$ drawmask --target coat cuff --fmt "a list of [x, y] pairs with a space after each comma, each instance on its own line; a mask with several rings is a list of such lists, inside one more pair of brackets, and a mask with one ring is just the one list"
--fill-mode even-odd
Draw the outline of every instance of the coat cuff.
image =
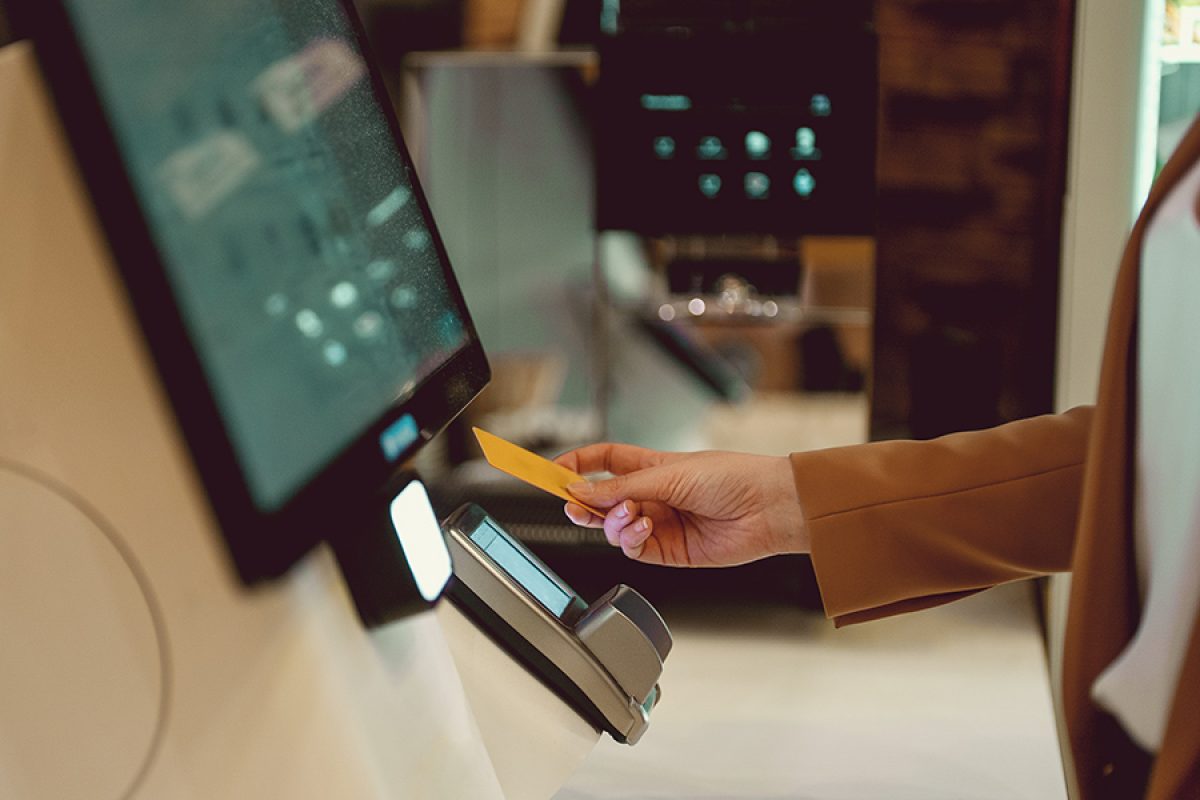
[[1025, 420], [986, 431], [957, 434], [930, 441], [883, 442], [790, 455], [799, 500], [811, 541], [812, 559], [826, 613], [839, 624], [849, 624], [943, 604], [997, 584], [1069, 569], [1091, 409]]

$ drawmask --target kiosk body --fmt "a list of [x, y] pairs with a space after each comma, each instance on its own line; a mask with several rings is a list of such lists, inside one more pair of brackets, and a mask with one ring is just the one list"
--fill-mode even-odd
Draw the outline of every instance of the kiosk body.
[[238, 582], [203, 490], [77, 174], [29, 46], [19, 43], [0, 52], [0, 246], [6, 254], [0, 274], [0, 579], [0, 719], [5, 730], [6, 754], [0, 764], [0, 795], [33, 799], [154, 798], [503, 797], [457, 675], [442, 629], [432, 614], [419, 615], [369, 634], [361, 626], [330, 554], [321, 547], [283, 580], [248, 591]]

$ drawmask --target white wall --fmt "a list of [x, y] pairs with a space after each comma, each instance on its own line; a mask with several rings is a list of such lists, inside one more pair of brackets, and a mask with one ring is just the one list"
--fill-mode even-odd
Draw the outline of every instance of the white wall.
[[1061, 284], [1056, 399], [1059, 409], [1094, 401], [1109, 302], [1121, 251], [1146, 190], [1146, 176], [1141, 172], [1142, 132], [1139, 116], [1143, 102], [1143, 65], [1146, 0], [1079, 0], [1077, 7], [1076, 40]]

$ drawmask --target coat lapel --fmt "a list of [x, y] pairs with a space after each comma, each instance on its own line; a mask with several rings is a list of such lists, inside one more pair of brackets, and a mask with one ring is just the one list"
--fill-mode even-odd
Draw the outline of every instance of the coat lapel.
[[[1169, 191], [1200, 157], [1200, 124], [1195, 122], [1154, 186], [1131, 235], [1121, 262], [1110, 315], [1096, 411], [1090, 438], [1073, 570], [1072, 589], [1064, 661], [1063, 693], [1064, 705], [1081, 793], [1086, 798], [1109, 796], [1108, 788], [1123, 782], [1123, 776], [1114, 772], [1137, 760], [1137, 754], [1115, 721], [1092, 703], [1089, 691], [1097, 676], [1114, 660], [1132, 638], [1140, 618], [1132, 519], [1136, 389], [1137, 319], [1140, 258], [1145, 227]], [[1195, 720], [1198, 705], [1196, 684], [1200, 682], [1200, 647], [1194, 634], [1190, 652], [1176, 696], [1168, 734], [1154, 768], [1152, 798], [1176, 797], [1168, 788], [1187, 780], [1200, 754], [1200, 723]], [[1186, 693], [1193, 698], [1187, 712], [1179, 704]], [[1160, 783], [1168, 793], [1158, 794]]]

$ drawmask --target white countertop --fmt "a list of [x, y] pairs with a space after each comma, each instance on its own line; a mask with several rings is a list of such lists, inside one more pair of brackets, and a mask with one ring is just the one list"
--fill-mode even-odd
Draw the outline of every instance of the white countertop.
[[662, 609], [676, 639], [662, 679], [663, 698], [641, 743], [630, 749], [605, 737], [557, 795], [555, 800], [670, 800], [780, 800], [784, 798], [922, 800], [1053, 800], [1066, 797], [1043, 646], [1034, 611], [1032, 586], [1022, 584], [995, 589], [945, 607], [838, 630], [817, 613], [781, 608]]

